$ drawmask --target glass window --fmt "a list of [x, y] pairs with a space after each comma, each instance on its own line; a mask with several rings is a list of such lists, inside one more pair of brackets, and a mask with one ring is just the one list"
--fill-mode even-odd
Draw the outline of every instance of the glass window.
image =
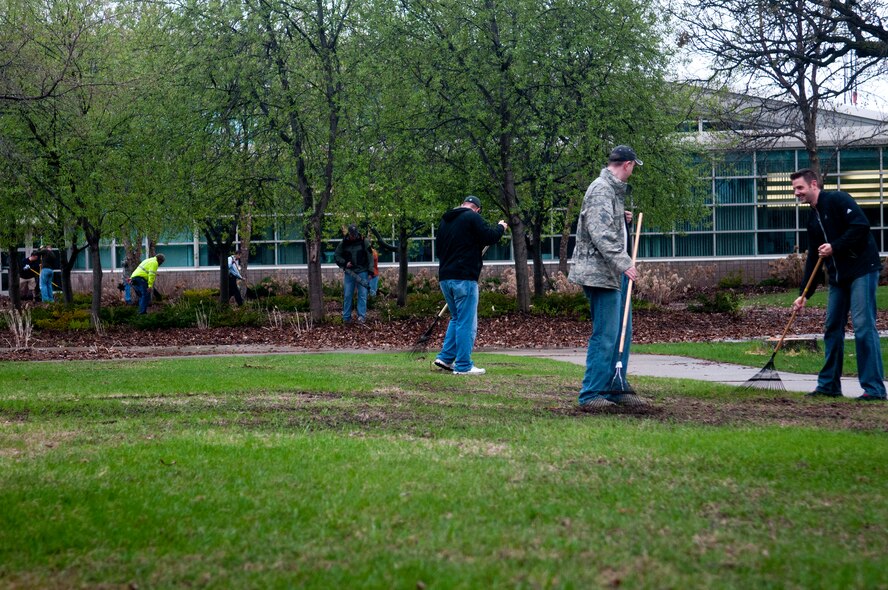
[[715, 165], [715, 177], [738, 176], [751, 176], [753, 173], [753, 152], [729, 152], [724, 154], [722, 158], [716, 158]]
[[[186, 231], [176, 232], [164, 232], [158, 239], [158, 243], [162, 243], [166, 244], [173, 243], [191, 243], [194, 239], [194, 233], [191, 229]], [[165, 264], [168, 264], [168, 260]]]
[[667, 235], [647, 235], [643, 233], [639, 246], [638, 255], [641, 258], [659, 258], [672, 256], [672, 237]]
[[733, 233], [729, 234], [716, 234], [716, 256], [749, 256], [754, 255], [755, 242], [753, 233]]
[[433, 262], [432, 251], [432, 240], [428, 239], [411, 239], [408, 244], [407, 251], [408, 262]]
[[261, 265], [275, 265], [275, 244], [257, 243], [250, 245], [250, 252], [248, 261], [250, 265], [256, 264]]
[[109, 247], [100, 247], [99, 252], [100, 258], [100, 262], [103, 270], [108, 270], [112, 269], [111, 249], [109, 245]]
[[735, 230], [750, 230], [754, 229], [755, 210], [754, 206], [724, 206], [715, 208], [715, 228], [718, 231]]
[[755, 184], [753, 179], [717, 179], [715, 182], [715, 199], [717, 204], [752, 203], [755, 197]]
[[278, 218], [278, 227], [279, 239], [284, 240], [300, 240], [304, 239], [304, 221], [302, 217], [282, 217]]
[[[572, 257], [575, 244], [576, 240], [574, 235], [571, 235], [568, 240], [568, 244], [567, 255], [568, 261]], [[560, 253], [559, 255], [562, 240], [561, 236], [557, 236], [553, 238], [555, 253], [556, 258], [560, 257]], [[639, 248], [642, 248], [646, 240], [642, 240]]]
[[882, 227], [881, 216], [881, 207], [875, 206], [863, 206], [862, 209], [866, 216], [870, 224], [871, 228], [877, 228]]
[[759, 230], [776, 229], [796, 229], [796, 213], [797, 209], [795, 205], [767, 205], [757, 207], [758, 226]]
[[758, 255], [787, 255], [795, 251], [796, 243], [796, 232], [792, 231], [784, 232], [761, 232], [757, 235], [758, 251]]
[[251, 241], [272, 241], [275, 239], [274, 224], [274, 220], [266, 217], [258, 217], [253, 219], [253, 224], [251, 237]]
[[840, 152], [840, 172], [867, 170], [877, 171], [881, 169], [879, 149], [874, 148], [872, 149], [845, 149]]
[[[827, 175], [834, 174], [837, 169], [837, 152], [833, 149], [821, 149], [817, 151], [820, 159], [820, 165], [821, 173]], [[810, 160], [807, 151], [803, 150], [797, 150], [798, 160], [798, 169], [810, 168]]]
[[[86, 248], [78, 253], [74, 265], [73, 270], [88, 270], [88, 252]], [[59, 256], [59, 265], [61, 265], [61, 259]], [[59, 285], [62, 283], [58, 283]]]
[[676, 256], [681, 257], [704, 257], [713, 255], [713, 242], [711, 233], [705, 233], [703, 234], [695, 234], [683, 236], [676, 236], [675, 242]]
[[784, 173], [770, 173], [764, 178], [758, 180], [758, 201], [768, 203], [785, 203], [796, 204], [796, 199], [791, 184], [790, 175], [789, 171]]
[[194, 257], [193, 246], [189, 245], [187, 246], [183, 245], [179, 246], [164, 245], [156, 247], [156, 252], [164, 254], [165, 258], [164, 267], [194, 267]]
[[759, 176], [766, 176], [775, 173], [784, 173], [788, 174], [796, 170], [795, 159], [795, 154], [794, 150], [776, 150], [774, 151], [763, 151], [757, 153], [757, 172]]
[[307, 264], [306, 248], [305, 244], [301, 242], [295, 242], [297, 243], [283, 244], [278, 246], [278, 255], [280, 264]]

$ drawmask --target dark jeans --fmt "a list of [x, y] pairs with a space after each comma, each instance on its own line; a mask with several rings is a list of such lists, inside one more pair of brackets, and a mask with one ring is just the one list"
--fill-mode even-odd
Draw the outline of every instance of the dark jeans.
[[139, 314], [144, 314], [146, 313], [151, 300], [151, 289], [148, 288], [147, 280], [141, 277], [136, 277], [131, 280], [132, 287], [139, 296]]
[[243, 300], [236, 277], [229, 275], [228, 279], [229, 301], [231, 296], [234, 296], [238, 306], [243, 306]]

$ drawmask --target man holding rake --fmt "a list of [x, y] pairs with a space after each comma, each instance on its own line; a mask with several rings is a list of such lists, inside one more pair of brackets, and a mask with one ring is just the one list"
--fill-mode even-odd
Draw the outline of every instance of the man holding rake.
[[[825, 363], [819, 374], [816, 389], [808, 395], [815, 397], [841, 397], [845, 327], [850, 315], [854, 331], [858, 370], [858, 378], [864, 394], [856, 399], [862, 401], [887, 401], [879, 335], [876, 326], [876, 293], [881, 265], [877, 247], [867, 217], [850, 194], [842, 191], [825, 191], [821, 189], [821, 180], [813, 170], [803, 169], [790, 175], [795, 196], [802, 202], [810, 205], [811, 211], [807, 227], [808, 253], [802, 284], [804, 285], [814, 270], [816, 258], [823, 258], [829, 277], [829, 289], [824, 339], [825, 349]], [[803, 293], [793, 302], [793, 310], [797, 311], [805, 306], [807, 300]]]
[[626, 321], [625, 345], [622, 352], [618, 346], [629, 281], [639, 278], [634, 263], [627, 250], [628, 238], [627, 224], [631, 223], [633, 213], [625, 211], [625, 200], [631, 189], [627, 183], [636, 166], [643, 165], [630, 146], [620, 145], [612, 150], [606, 166], [588, 188], [585, 194], [577, 228], [577, 238], [569, 281], [582, 286], [589, 303], [593, 326], [588, 345], [585, 373], [578, 399], [582, 411], [593, 411], [619, 405], [636, 406], [646, 404], [638, 395], [631, 391], [613, 391], [611, 384], [615, 365], [620, 373], [620, 380], [624, 384], [631, 337], [631, 308]]

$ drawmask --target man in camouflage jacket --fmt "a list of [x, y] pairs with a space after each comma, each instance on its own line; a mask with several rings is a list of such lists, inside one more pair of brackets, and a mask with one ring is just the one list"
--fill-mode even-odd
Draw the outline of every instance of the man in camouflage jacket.
[[[588, 342], [586, 369], [578, 400], [583, 410], [594, 410], [616, 405], [640, 405], [644, 403], [638, 395], [624, 392], [609, 392], [619, 354], [619, 340], [628, 281], [637, 279], [638, 274], [627, 251], [628, 227], [633, 215], [625, 210], [625, 200], [630, 188], [627, 182], [636, 165], [643, 165], [630, 147], [621, 145], [612, 150], [607, 165], [587, 189], [578, 222], [576, 243], [569, 280], [582, 286], [589, 303], [592, 322], [592, 334]], [[631, 310], [622, 359], [623, 382], [628, 363], [631, 334]]]

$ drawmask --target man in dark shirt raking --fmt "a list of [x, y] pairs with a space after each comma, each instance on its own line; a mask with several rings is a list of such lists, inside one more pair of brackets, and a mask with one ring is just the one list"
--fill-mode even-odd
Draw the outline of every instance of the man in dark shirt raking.
[[440, 223], [436, 238], [436, 249], [439, 260], [439, 283], [450, 312], [450, 318], [441, 350], [434, 362], [435, 366], [458, 375], [485, 375], [485, 369], [474, 366], [471, 357], [477, 330], [478, 281], [480, 276], [484, 247], [494, 244], [500, 240], [508, 226], [503, 219], [495, 225], [487, 224], [480, 215], [482, 201], [477, 197], [471, 195], [466, 197], [461, 205], [445, 213]]
[[[855, 399], [863, 401], [886, 401], [886, 392], [879, 336], [876, 326], [876, 292], [881, 266], [881, 262], [868, 219], [851, 195], [842, 191], [823, 191], [818, 175], [811, 169], [802, 169], [790, 175], [795, 196], [802, 202], [811, 205], [811, 213], [808, 223], [808, 255], [801, 284], [805, 285], [814, 268], [817, 257], [823, 258], [829, 277], [829, 290], [824, 340], [825, 346], [825, 363], [819, 374], [816, 389], [808, 396], [842, 397], [841, 380], [843, 364], [845, 328], [850, 314], [855, 338], [859, 382], [865, 394]], [[797, 311], [805, 306], [807, 299], [801, 295], [793, 302], [793, 310]]]

